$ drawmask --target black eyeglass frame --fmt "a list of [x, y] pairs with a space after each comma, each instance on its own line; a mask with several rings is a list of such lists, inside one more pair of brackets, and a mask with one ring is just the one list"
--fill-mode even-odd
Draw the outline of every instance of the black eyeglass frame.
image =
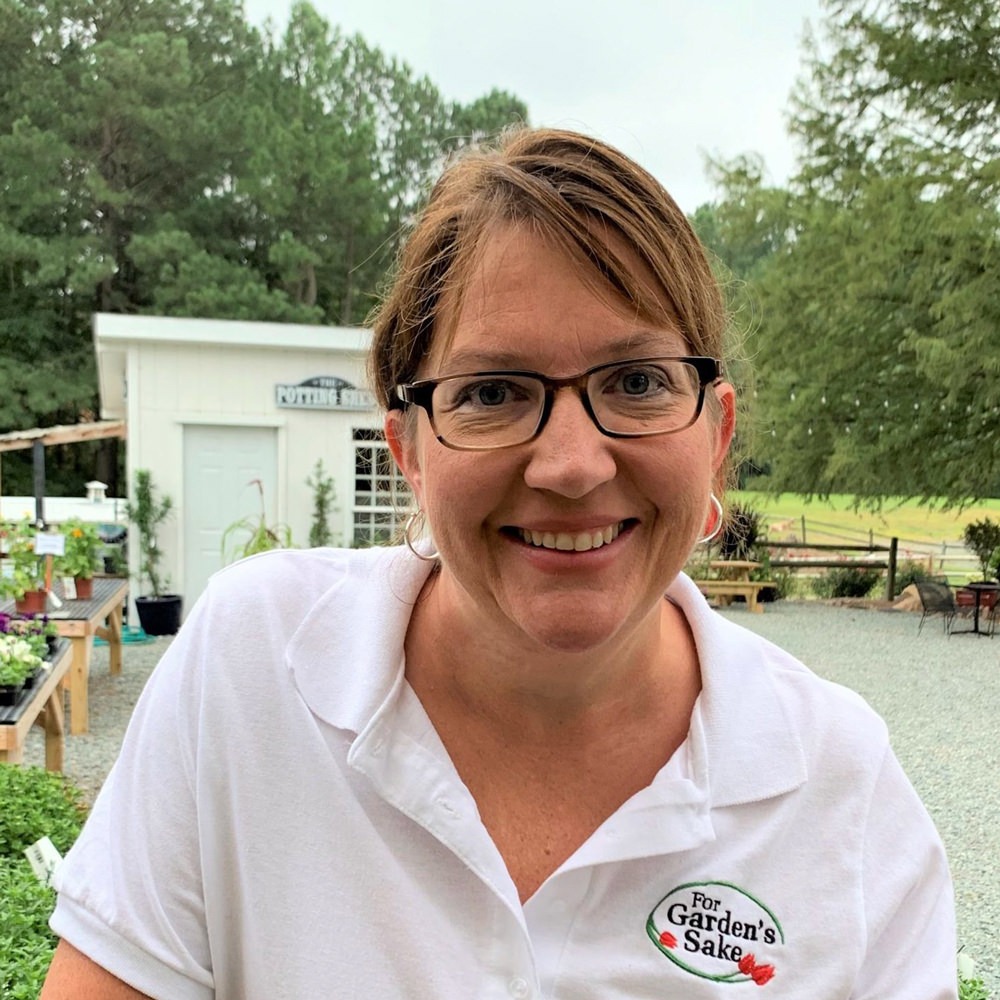
[[[533, 370], [490, 370], [459, 373], [438, 378], [423, 379], [410, 383], [397, 385], [395, 391], [398, 399], [403, 405], [416, 405], [425, 410], [437, 440], [442, 444], [454, 450], [487, 451], [516, 446], [536, 439], [545, 427], [552, 410], [556, 389], [575, 388], [586, 412], [599, 431], [606, 436], [613, 438], [637, 438], [676, 433], [691, 426], [698, 420], [703, 408], [706, 388], [722, 381], [722, 365], [719, 359], [702, 356], [654, 356], [611, 362], [595, 366], [577, 375], [560, 378], [554, 378]], [[513, 376], [535, 379], [543, 386], [545, 397], [536, 427], [530, 436], [514, 443], [494, 446], [456, 445], [446, 440], [438, 431], [434, 416], [432, 399], [434, 391], [440, 383], [462, 378], [496, 377]], [[693, 416], [684, 425], [666, 430], [627, 432], [611, 431], [601, 424], [593, 408], [587, 390], [587, 383], [591, 376], [602, 371], [630, 364], [645, 364], [659, 361], [683, 362], [694, 368], [699, 378], [699, 393]]]

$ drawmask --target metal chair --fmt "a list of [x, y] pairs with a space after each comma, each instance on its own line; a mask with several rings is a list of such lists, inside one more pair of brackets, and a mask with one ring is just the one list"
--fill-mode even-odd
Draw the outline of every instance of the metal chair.
[[959, 610], [952, 589], [945, 583], [929, 580], [916, 582], [916, 586], [922, 605], [922, 614], [918, 628], [918, 635], [922, 629], [925, 619], [934, 614], [942, 614], [945, 632], [950, 635], [951, 629]]

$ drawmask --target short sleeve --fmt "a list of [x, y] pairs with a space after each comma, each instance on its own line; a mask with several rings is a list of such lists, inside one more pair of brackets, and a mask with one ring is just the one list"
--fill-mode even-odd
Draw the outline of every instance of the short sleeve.
[[137, 704], [119, 758], [101, 790], [80, 837], [56, 871], [57, 905], [49, 923], [54, 932], [115, 976], [151, 997], [175, 1000], [207, 1000], [215, 995], [206, 929], [194, 776], [200, 713], [202, 625], [208, 618], [206, 598], [197, 606], [155, 670]]
[[866, 954], [851, 1000], [954, 1000], [957, 996], [957, 954], [953, 889], [944, 849], [935, 827], [890, 749], [886, 751], [874, 789], [865, 831], [863, 885], [867, 943]]

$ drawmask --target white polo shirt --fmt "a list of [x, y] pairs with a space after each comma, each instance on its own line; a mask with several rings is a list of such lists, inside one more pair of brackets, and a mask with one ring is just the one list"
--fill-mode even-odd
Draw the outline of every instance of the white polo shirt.
[[711, 611], [688, 579], [680, 578], [667, 595], [685, 611], [697, 643], [704, 681], [685, 744], [651, 784], [624, 804], [523, 905], [466, 789], [403, 674], [403, 642], [411, 608], [429, 569], [402, 549], [276, 551], [217, 573], [141, 696], [121, 754], [78, 841], [58, 871], [53, 930], [134, 988], [163, 1000], [355, 998], [618, 1000], [757, 996], [801, 1000], [943, 1000], [956, 996], [954, 917], [950, 882], [940, 840], [888, 747], [884, 724], [857, 696], [816, 677], [788, 655]]

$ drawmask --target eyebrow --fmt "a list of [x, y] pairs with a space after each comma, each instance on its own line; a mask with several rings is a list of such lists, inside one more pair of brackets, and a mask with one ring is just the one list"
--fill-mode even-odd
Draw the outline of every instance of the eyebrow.
[[[689, 351], [688, 345], [684, 344], [679, 335], [664, 331], [637, 331], [612, 341], [605, 345], [601, 352], [609, 362], [643, 356], [686, 356]], [[444, 360], [448, 370], [458, 373], [507, 369], [525, 370], [523, 355], [505, 350], [492, 350], [472, 348], [463, 348], [450, 353]]]

